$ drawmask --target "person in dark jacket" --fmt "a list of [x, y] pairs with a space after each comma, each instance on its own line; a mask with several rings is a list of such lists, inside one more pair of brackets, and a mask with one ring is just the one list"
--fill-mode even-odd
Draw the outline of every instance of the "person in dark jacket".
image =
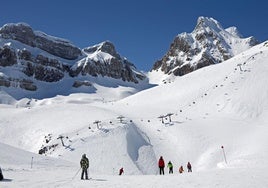
[[187, 164], [187, 166], [188, 172], [192, 172], [192, 167], [189, 161]]
[[1, 166], [0, 168], [0, 181], [4, 179], [3, 172], [2, 174]]
[[164, 175], [165, 162], [164, 161], [163, 157], [161, 156], [158, 162], [159, 169], [160, 171], [160, 175], [163, 174]]
[[120, 175], [122, 175], [124, 172], [123, 166], [121, 169], [120, 167], [119, 174]]
[[172, 165], [171, 161], [169, 161], [167, 166], [169, 169], [169, 174], [173, 174], [173, 163]]
[[82, 158], [80, 161], [80, 165], [82, 169], [81, 180], [84, 179], [84, 173], [85, 175], [85, 179], [88, 179], [88, 171], [87, 173], [89, 165], [89, 161], [87, 157], [86, 158], [86, 154], [84, 154], [83, 153]]

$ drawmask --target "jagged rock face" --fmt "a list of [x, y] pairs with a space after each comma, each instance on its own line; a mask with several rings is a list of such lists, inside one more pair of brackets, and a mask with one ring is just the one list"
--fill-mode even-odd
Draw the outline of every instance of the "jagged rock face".
[[90, 47], [84, 49], [85, 52], [91, 54], [95, 52], [99, 51], [110, 54], [112, 56], [118, 59], [120, 59], [121, 58], [119, 54], [117, 53], [115, 48], [113, 44], [111, 42], [107, 41], [106, 41], [102, 43], [101, 44]]
[[[50, 59], [41, 55], [37, 55], [37, 57], [35, 58], [29, 58], [34, 60], [31, 62], [29, 61], [24, 64], [24, 68], [23, 71], [28, 77], [32, 76], [36, 79], [41, 81], [50, 82], [56, 82], [60, 80], [64, 77], [64, 72], [69, 72], [67, 71], [71, 68], [70, 67], [59, 62], [58, 60], [54, 59]], [[25, 54], [25, 52], [21, 54]], [[23, 58], [23, 55], [22, 57], [19, 58]]]
[[[21, 49], [17, 49], [17, 54], [15, 49], [13, 49], [8, 46], [3, 46], [5, 47], [0, 47], [0, 66], [5, 67], [9, 67], [13, 66], [18, 68], [19, 69], [26, 75], [40, 81], [51, 82], [56, 82], [60, 80], [64, 77], [64, 72], [68, 72], [70, 70], [70, 66], [64, 64], [60, 62], [56, 59], [50, 59], [47, 57], [42, 56], [44, 55], [37, 55], [36, 57], [33, 55], [28, 51], [24, 49], [20, 50]], [[30, 88], [28, 89], [33, 90], [33, 87], [29, 86], [30, 87], [27, 86], [33, 84], [28, 82], [23, 81], [24, 82], [20, 86], [25, 89]], [[2, 81], [2, 86], [6, 86], [11, 85], [7, 83], [13, 79], [11, 77], [10, 79]], [[22, 82], [22, 81], [17, 81], [22, 83]]]
[[2, 76], [0, 76], [0, 86], [9, 87], [11, 86], [11, 84], [10, 80]]
[[74, 80], [73, 87], [77, 88], [83, 86], [88, 86], [86, 87], [93, 86], [91, 85], [93, 84], [88, 81], [82, 81], [76, 80], [75, 82]]
[[104, 77], [105, 76], [117, 79], [121, 79], [124, 81], [138, 83], [138, 77], [140, 81], [141, 80], [145, 78], [141, 75], [135, 75], [132, 70], [133, 66], [133, 64], [129, 64], [128, 62], [123, 62], [119, 61], [116, 59], [111, 59], [111, 62], [108, 64], [103, 64], [103, 63], [99, 61], [95, 62], [86, 62], [84, 66], [71, 71], [70, 75], [75, 76], [76, 76], [81, 73], [81, 75], [85, 76], [86, 75], [96, 76], [100, 75]]
[[56, 59], [51, 59], [40, 54], [35, 57], [28, 51], [24, 49], [22, 50], [18, 50], [18, 57], [21, 61], [20, 62], [22, 66], [23, 67], [22, 72], [28, 76], [40, 81], [51, 82], [56, 82], [60, 80], [64, 77], [64, 72], [68, 72], [70, 68], [71, 67], [60, 62]]
[[17, 58], [15, 53], [11, 48], [10, 50], [9, 46], [6, 46], [2, 47], [4, 48], [0, 47], [0, 66], [4, 66], [3, 67], [7, 66], [11, 66], [17, 63]]
[[19, 87], [23, 89], [31, 91], [35, 91], [37, 90], [37, 86], [32, 82], [34, 81], [23, 79], [17, 79], [9, 77], [10, 78], [6, 78], [2, 76], [0, 76], [0, 86], [9, 87]]
[[31, 27], [26, 24], [20, 23], [18, 24], [8, 24], [4, 26], [0, 29], [0, 34], [2, 38], [16, 40], [33, 47], [36, 47], [48, 52], [49, 53], [54, 55], [65, 59], [72, 60], [77, 59], [81, 54], [81, 50], [78, 48], [74, 46], [67, 41], [58, 38], [52, 37], [40, 32], [34, 32]]
[[109, 42], [105, 42], [98, 45], [92, 46], [94, 47], [85, 48], [84, 51], [87, 55], [87, 57], [78, 62], [76, 66], [72, 67], [70, 74], [72, 76], [76, 76], [80, 74], [85, 76], [86, 75], [96, 76], [100, 75], [104, 77], [105, 76], [117, 79], [121, 79], [125, 81], [137, 83], [141, 80], [145, 79], [145, 76], [137, 71], [134, 65], [125, 59], [120, 57], [121, 56], [117, 53], [113, 44]]
[[[223, 29], [220, 23], [213, 19], [214, 18], [199, 17], [197, 23], [196, 27], [192, 33], [183, 33], [177, 36], [172, 43], [169, 50], [162, 59], [157, 61], [153, 66], [152, 71], [156, 70], [160, 70], [167, 74], [173, 74], [177, 76], [181, 76], [188, 73], [200, 68], [214, 64], [220, 63], [249, 48], [259, 43], [255, 38], [251, 37], [243, 39], [236, 28], [234, 27]], [[240, 48], [241, 44], [243, 44], [243, 48]]]
[[[0, 28], [0, 86], [8, 87], [21, 88], [27, 90], [34, 91], [38, 90], [39, 83], [36, 82], [39, 81], [53, 83], [66, 79], [73, 81], [73, 87], [78, 88], [82, 86], [90, 87], [91, 85], [90, 79], [87, 75], [94, 76], [100, 76], [113, 78], [135, 83], [138, 83], [146, 78], [145, 75], [136, 70], [135, 66], [117, 53], [113, 44], [107, 41], [97, 45], [83, 49], [82, 51], [65, 40], [49, 36], [43, 33], [34, 31], [26, 24], [8, 24]], [[85, 76], [84, 81], [82, 82], [75, 78], [78, 76]], [[2, 73], [1, 67], [4, 68]], [[69, 60], [73, 58], [73, 62]]]

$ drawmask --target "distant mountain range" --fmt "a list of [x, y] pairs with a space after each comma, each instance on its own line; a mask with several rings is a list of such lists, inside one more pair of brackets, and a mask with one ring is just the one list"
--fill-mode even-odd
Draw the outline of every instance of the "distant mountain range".
[[[39, 31], [35, 31], [27, 24], [21, 23], [15, 24], [7, 24], [0, 28], [0, 87], [12, 96], [16, 92], [15, 98], [30, 97], [40, 96], [40, 94], [32, 94], [49, 90], [55, 90], [48, 95], [42, 95], [48, 97], [59, 94], [69, 94], [73, 92], [85, 92], [89, 93], [95, 91], [94, 82], [104, 86], [111, 85], [104, 83], [110, 80], [117, 80], [117, 86], [122, 85], [138, 88], [137, 91], [150, 87], [149, 82], [149, 78], [124, 57], [117, 52], [114, 45], [110, 42], [106, 41], [96, 45], [82, 49], [77, 47], [67, 40], [51, 36]], [[195, 28], [192, 33], [184, 33], [180, 34], [176, 37], [171, 45], [169, 50], [162, 59], [157, 61], [153, 66], [151, 72], [161, 72], [161, 74], [170, 75], [181, 76], [208, 65], [220, 63], [244, 51], [259, 43], [254, 37], [243, 38], [235, 27], [223, 29], [219, 22], [212, 18], [203, 17], [199, 17]], [[102, 81], [101, 78], [106, 78], [106, 81]], [[43, 91], [39, 89], [43, 87]]]
[[[119, 80], [135, 84], [146, 81], [146, 76], [135, 68], [135, 66], [125, 58], [120, 56], [116, 51], [114, 45], [108, 41], [103, 42], [94, 46], [83, 49], [78, 48], [66, 40], [51, 36], [39, 31], [35, 31], [28, 25], [24, 23], [7, 24], [0, 28], [0, 86], [5, 90], [12, 95], [13, 90], [23, 89], [26, 90], [15, 98], [19, 98], [32, 96], [37, 97], [32, 93], [40, 91], [40, 87], [45, 87], [50, 90], [55, 90], [64, 86], [64, 90], [76, 90], [73, 92], [94, 92], [95, 89], [92, 82], [93, 78], [102, 77]], [[68, 94], [68, 92], [55, 91], [51, 96], [59, 94]]]

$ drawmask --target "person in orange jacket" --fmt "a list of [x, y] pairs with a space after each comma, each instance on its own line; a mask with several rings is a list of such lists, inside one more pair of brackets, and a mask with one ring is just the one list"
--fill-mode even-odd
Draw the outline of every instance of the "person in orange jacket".
[[179, 171], [179, 173], [183, 173], [184, 171], [183, 166], [180, 166]]

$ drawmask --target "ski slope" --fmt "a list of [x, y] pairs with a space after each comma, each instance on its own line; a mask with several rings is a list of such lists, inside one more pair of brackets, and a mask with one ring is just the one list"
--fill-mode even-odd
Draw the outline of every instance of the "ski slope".
[[[2, 93], [4, 100], [14, 100], [10, 105], [0, 104], [0, 123], [1, 127], [0, 138], [0, 165], [6, 179], [0, 183], [0, 187], [127, 187], [131, 188], [166, 187], [257, 187], [263, 188], [268, 186], [268, 165], [267, 161], [268, 155], [268, 87], [267, 83], [268, 65], [268, 41], [248, 50], [221, 64], [203, 68], [187, 75], [175, 78], [169, 82], [137, 93], [117, 101], [109, 101], [109, 93], [116, 90], [101, 88], [105, 94], [102, 100], [94, 95], [78, 93], [67, 96], [59, 96], [42, 100], [24, 99], [17, 101]], [[79, 163], [82, 153], [86, 153], [89, 159], [89, 174], [92, 179], [88, 181], [80, 181]], [[157, 160], [162, 155], [166, 163], [171, 160], [174, 166], [174, 175], [158, 176]], [[185, 169], [188, 161], [192, 163], [193, 173], [178, 174], [179, 165], [183, 165]], [[36, 155], [42, 146], [51, 146], [57, 145], [47, 151], [46, 156]], [[123, 166], [126, 173], [122, 176], [118, 176], [118, 171]], [[224, 146], [224, 151], [226, 155], [226, 163], [224, 158], [221, 146]], [[63, 136], [64, 146], [59, 139], [59, 135]], [[165, 116], [162, 123], [160, 116]], [[121, 88], [116, 88], [119, 94]], [[31, 169], [31, 159], [34, 163]]]

